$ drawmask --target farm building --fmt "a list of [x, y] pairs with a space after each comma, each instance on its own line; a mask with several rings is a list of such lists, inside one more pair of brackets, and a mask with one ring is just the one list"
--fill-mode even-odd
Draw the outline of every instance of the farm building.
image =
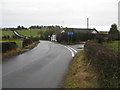
[[74, 33], [78, 33], [91, 34], [98, 34], [99, 32], [94, 28], [95, 29], [85, 28], [66, 28], [66, 31], [69, 30], [73, 31]]

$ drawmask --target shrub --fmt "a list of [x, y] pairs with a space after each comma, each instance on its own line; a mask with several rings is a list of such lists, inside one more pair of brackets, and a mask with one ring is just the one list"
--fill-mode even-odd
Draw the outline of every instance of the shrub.
[[88, 41], [85, 45], [84, 50], [85, 48], [85, 54], [88, 62], [90, 62], [90, 66], [91, 64], [100, 75], [100, 79], [99, 77], [102, 86], [105, 87], [120, 87], [120, 61], [118, 59], [120, 58], [119, 53], [120, 55], [120, 52], [112, 51], [105, 48], [101, 45], [94, 41]]
[[40, 40], [40, 38], [29, 38], [34, 42], [36, 42]]
[[2, 39], [10, 39], [10, 36], [9, 35], [6, 35], [2, 36]]
[[24, 39], [23, 42], [23, 49], [26, 45], [27, 47], [30, 43], [31, 45], [33, 41], [30, 39]]
[[4, 53], [10, 50], [16, 49], [18, 47], [16, 43], [17, 42], [4, 42], [0, 43], [1, 45], [2, 43], [2, 53]]
[[12, 38], [15, 39], [20, 38], [18, 36], [14, 35], [13, 34]]
[[109, 34], [108, 37], [108, 41], [113, 41], [120, 40], [120, 34]]
[[24, 39], [23, 42], [23, 49], [26, 45], [27, 46], [33, 43], [33, 42], [37, 42], [41, 39], [39, 38], [30, 38], [28, 39]]

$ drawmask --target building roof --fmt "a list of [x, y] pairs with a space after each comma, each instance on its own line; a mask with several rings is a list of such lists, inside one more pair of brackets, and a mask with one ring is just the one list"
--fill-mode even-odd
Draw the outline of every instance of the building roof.
[[96, 29], [92, 29], [88, 28], [89, 29], [85, 28], [68, 28], [66, 29], [72, 30], [77, 33], [96, 33], [94, 32], [99, 33]]

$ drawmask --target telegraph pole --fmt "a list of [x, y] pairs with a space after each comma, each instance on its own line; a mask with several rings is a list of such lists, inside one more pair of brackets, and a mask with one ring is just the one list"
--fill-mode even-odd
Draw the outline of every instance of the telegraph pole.
[[118, 3], [118, 29], [120, 32], [120, 0]]
[[89, 18], [87, 18], [87, 30], [89, 27]]

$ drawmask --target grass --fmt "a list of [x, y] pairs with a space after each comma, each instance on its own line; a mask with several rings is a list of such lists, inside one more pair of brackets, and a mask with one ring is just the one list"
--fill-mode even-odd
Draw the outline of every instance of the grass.
[[[11, 38], [7, 40], [0, 40], [0, 42], [16, 42], [16, 43], [18, 46], [19, 47], [15, 50], [8, 51], [8, 52], [3, 54], [1, 53], [3, 55], [0, 55], [1, 56], [3, 57], [1, 58], [6, 58], [20, 53], [25, 51], [24, 50], [22, 43], [23, 43], [23, 39], [13, 39]], [[46, 30], [39, 29], [32, 29], [30, 30], [17, 30], [21, 35], [29, 37], [31, 36], [32, 37], [40, 37], [40, 34], [41, 30], [43, 31], [43, 34]], [[12, 37], [14, 35], [13, 31], [0, 31], [0, 37], [5, 35], [8, 36]], [[28, 49], [33, 48], [36, 44], [37, 46], [38, 42], [36, 42], [32, 44], [27, 46], [26, 48], [25, 46], [25, 50], [27, 48]]]
[[103, 46], [111, 50], [116, 51], [120, 51], [119, 44], [120, 46], [120, 41], [111, 41], [113, 42], [105, 43], [104, 42]]
[[32, 29], [28, 30], [18, 30], [18, 32], [22, 35], [29, 37], [32, 37], [30, 36], [35, 37], [40, 37], [40, 33], [39, 35], [41, 29]]
[[[31, 30], [17, 30], [18, 32], [19, 33], [24, 36], [31, 37], [40, 37], [40, 34], [41, 30], [43, 31], [43, 33], [47, 30], [45, 29], [29, 29]], [[18, 48], [20, 48], [21, 50], [22, 46], [23, 39], [10, 39], [8, 40], [1, 40], [0, 42], [16, 42], [18, 46]], [[0, 31], [0, 33], [3, 33], [0, 35], [4, 36], [5, 35], [9, 35], [11, 38], [14, 34], [13, 31]]]
[[10, 37], [14, 35], [15, 34], [11, 31], [0, 31], [1, 34], [2, 32], [2, 36], [7, 35], [11, 36]]
[[18, 48], [17, 49], [8, 51], [5, 53], [0, 53], [1, 58], [4, 59], [14, 55], [16, 55], [22, 52], [23, 52], [23, 50]]
[[[24, 36], [31, 37], [31, 36], [34, 37], [40, 37], [40, 32], [43, 31], [43, 33], [47, 30], [45, 29], [32, 29], [28, 30], [17, 30], [18, 32], [19, 33]], [[0, 31], [1, 34], [2, 32], [2, 36], [7, 35], [9, 35], [11, 37], [15, 34], [11, 31]]]
[[80, 53], [76, 55], [71, 64], [71, 66], [66, 79], [64, 84], [64, 88], [98, 88], [100, 87], [99, 85], [97, 72], [96, 74], [93, 69], [85, 60], [84, 51], [81, 51]]
[[27, 49], [31, 49], [35, 47], [39, 42], [33, 42], [33, 43], [23, 48]]

